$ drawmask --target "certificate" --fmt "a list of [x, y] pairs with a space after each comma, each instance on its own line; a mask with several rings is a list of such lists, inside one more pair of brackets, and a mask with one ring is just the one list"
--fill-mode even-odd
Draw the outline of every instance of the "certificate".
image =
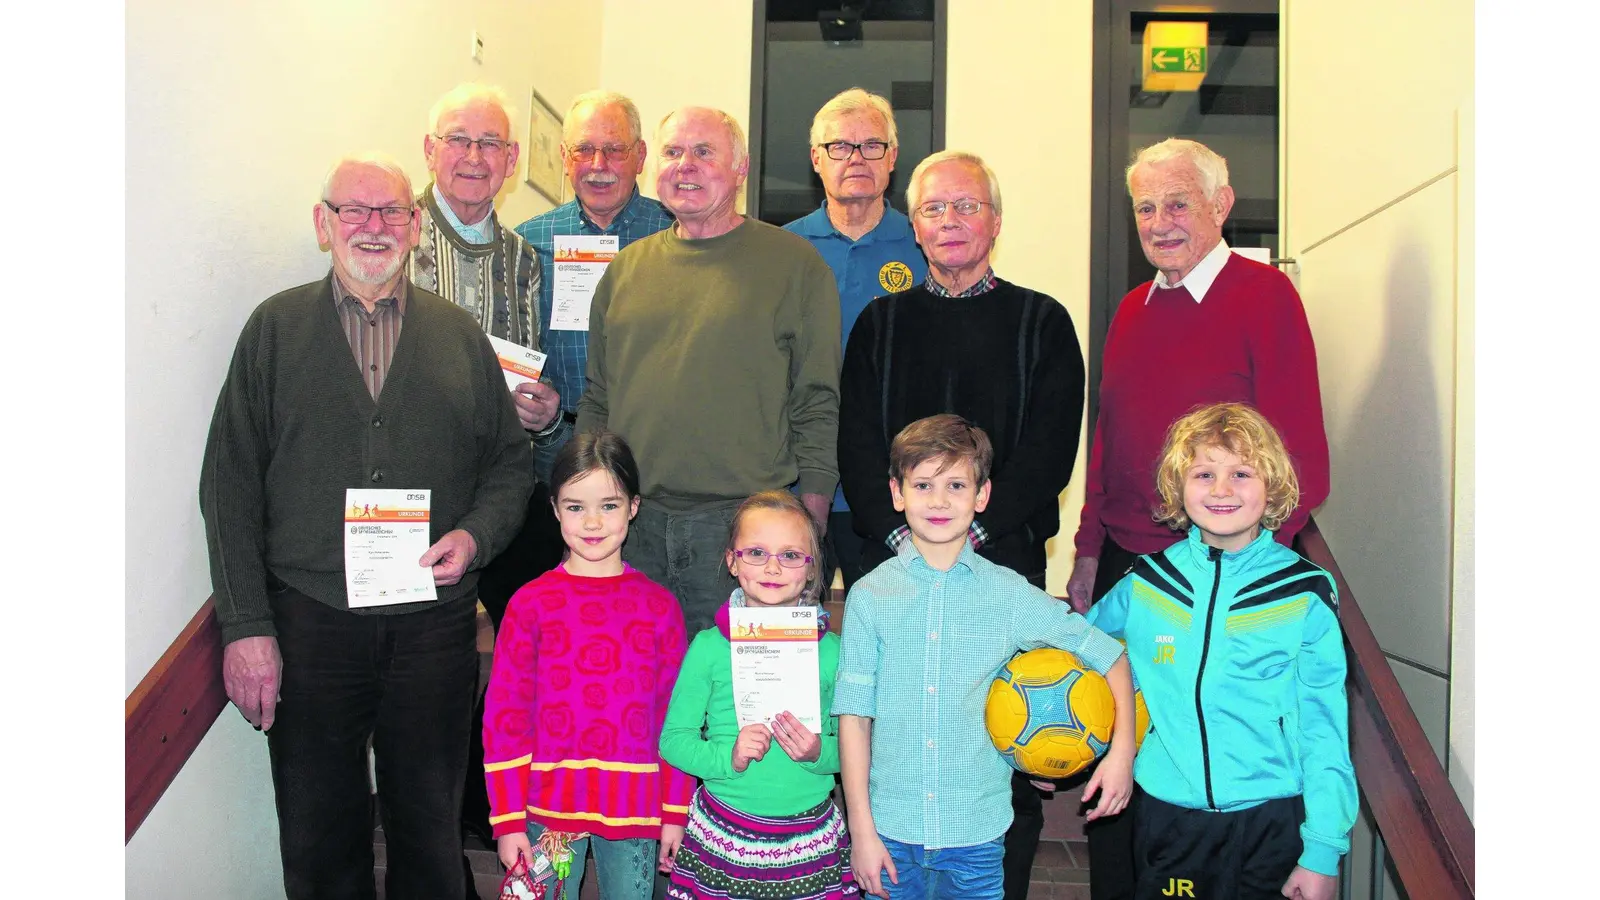
[[498, 359], [509, 388], [514, 392], [520, 384], [528, 382], [538, 382], [547, 354], [524, 347], [513, 342], [489, 335], [489, 339]]
[[437, 596], [431, 568], [419, 565], [419, 561], [430, 545], [430, 490], [347, 489], [345, 505], [345, 569], [348, 605], [351, 609], [394, 604], [434, 600]]
[[729, 609], [733, 686], [737, 719], [741, 728], [756, 722], [769, 723], [778, 713], [787, 710], [814, 733], [822, 733], [821, 723], [817, 611], [816, 607], [740, 607]]
[[588, 331], [590, 308], [596, 287], [605, 270], [620, 248], [619, 237], [615, 235], [555, 235], [554, 239], [551, 329]]

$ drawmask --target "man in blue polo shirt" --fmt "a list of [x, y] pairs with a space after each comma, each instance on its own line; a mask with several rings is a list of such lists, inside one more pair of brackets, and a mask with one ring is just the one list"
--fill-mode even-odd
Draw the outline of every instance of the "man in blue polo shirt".
[[615, 92], [593, 91], [576, 96], [564, 120], [563, 139], [560, 147], [565, 173], [573, 187], [575, 199], [527, 221], [514, 229], [537, 250], [542, 272], [539, 297], [541, 331], [539, 345], [549, 354], [545, 368], [559, 394], [564, 416], [575, 421], [578, 402], [585, 390], [588, 339], [586, 299], [563, 296], [563, 315], [554, 315], [557, 285], [553, 264], [557, 242], [569, 247], [574, 237], [616, 236], [616, 251], [672, 225], [674, 218], [659, 201], [641, 195], [636, 183], [647, 159], [638, 110], [631, 100]]
[[[810, 158], [825, 187], [826, 199], [818, 210], [784, 227], [810, 240], [834, 273], [841, 302], [841, 341], [846, 343], [855, 320], [873, 298], [911, 288], [927, 278], [927, 266], [907, 216], [887, 205], [886, 194], [898, 153], [897, 131], [891, 106], [884, 97], [854, 87], [833, 97], [816, 113], [810, 131]], [[846, 591], [862, 575], [860, 543], [841, 489], [836, 490], [826, 534], [829, 573], [836, 564], [842, 571]]]

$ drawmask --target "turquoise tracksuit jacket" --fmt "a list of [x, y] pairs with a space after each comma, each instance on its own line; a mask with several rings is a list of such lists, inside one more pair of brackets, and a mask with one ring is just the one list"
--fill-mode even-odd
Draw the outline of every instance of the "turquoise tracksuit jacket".
[[1349, 753], [1345, 655], [1332, 576], [1276, 541], [1267, 529], [1242, 551], [1226, 552], [1204, 545], [1197, 527], [1186, 538], [1158, 554], [1146, 555], [1086, 616], [1093, 625], [1126, 642], [1133, 675], [1143, 693], [1152, 721], [1135, 761], [1134, 779], [1150, 796], [1181, 807], [1228, 812], [1248, 808], [1275, 799], [1304, 794], [1303, 851], [1298, 865], [1324, 875], [1335, 875], [1358, 810], [1357, 789]]

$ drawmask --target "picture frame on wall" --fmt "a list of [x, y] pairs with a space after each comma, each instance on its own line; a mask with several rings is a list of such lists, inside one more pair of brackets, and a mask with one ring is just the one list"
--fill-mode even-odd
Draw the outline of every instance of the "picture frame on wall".
[[530, 94], [528, 136], [523, 152], [526, 160], [526, 183], [554, 204], [562, 204], [564, 175], [560, 152], [560, 145], [562, 138], [563, 120], [535, 88]]

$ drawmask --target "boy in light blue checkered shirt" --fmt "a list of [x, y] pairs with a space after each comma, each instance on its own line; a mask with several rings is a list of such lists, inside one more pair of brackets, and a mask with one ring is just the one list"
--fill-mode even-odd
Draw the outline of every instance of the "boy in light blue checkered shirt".
[[855, 877], [864, 892], [886, 898], [1002, 900], [1004, 836], [1012, 820], [1010, 768], [988, 739], [983, 719], [987, 693], [996, 672], [1017, 652], [1047, 646], [1069, 651], [1109, 680], [1117, 709], [1112, 744], [1085, 789], [1084, 799], [1099, 798], [1088, 819], [1120, 813], [1131, 796], [1134, 751], [1133, 686], [1121, 645], [1019, 575], [978, 556], [969, 545], [968, 527], [988, 502], [993, 449], [985, 432], [959, 416], [943, 414], [913, 422], [890, 445], [890, 488], [896, 509], [905, 513], [912, 539], [853, 587], [846, 604], [833, 713], [839, 716], [839, 741]]

